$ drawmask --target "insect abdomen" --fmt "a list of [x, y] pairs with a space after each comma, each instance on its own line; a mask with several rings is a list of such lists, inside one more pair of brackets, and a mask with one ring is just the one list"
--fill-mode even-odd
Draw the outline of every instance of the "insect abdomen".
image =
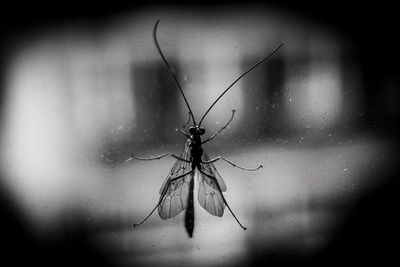
[[193, 198], [194, 182], [194, 178], [190, 180], [189, 187], [189, 193], [187, 207], [185, 215], [185, 224], [186, 230], [190, 238], [191, 237], [193, 236], [194, 224], [194, 207]]

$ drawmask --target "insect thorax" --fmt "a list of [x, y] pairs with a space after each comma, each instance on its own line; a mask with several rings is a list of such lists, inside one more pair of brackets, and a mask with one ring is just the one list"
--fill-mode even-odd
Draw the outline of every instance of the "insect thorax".
[[203, 150], [201, 146], [201, 140], [200, 136], [192, 136], [191, 138], [190, 147], [191, 151], [191, 155], [194, 161], [196, 161], [200, 162], [203, 154]]

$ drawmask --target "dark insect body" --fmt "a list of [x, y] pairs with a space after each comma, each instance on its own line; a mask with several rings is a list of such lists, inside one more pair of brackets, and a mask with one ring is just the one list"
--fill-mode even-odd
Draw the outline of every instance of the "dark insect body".
[[[159, 20], [157, 20], [153, 32], [153, 37], [155, 45], [161, 57], [178, 87], [189, 111], [189, 119], [180, 131], [184, 135], [188, 138], [185, 144], [184, 150], [179, 157], [171, 153], [163, 154], [155, 157], [145, 158], [140, 158], [132, 155], [127, 161], [132, 159], [145, 160], [153, 160], [160, 159], [166, 156], [171, 156], [177, 159], [177, 160], [160, 189], [160, 199], [155, 207], [146, 218], [134, 226], [138, 226], [145, 222], [154, 212], [158, 208], [159, 216], [163, 219], [173, 218], [186, 209], [185, 220], [185, 225], [188, 235], [192, 238], [194, 227], [194, 203], [193, 199], [194, 183], [194, 177], [197, 169], [198, 177], [198, 200], [200, 205], [212, 215], [221, 217], [226, 206], [242, 229], [246, 229], [237, 218], [229, 206], [223, 194], [226, 190], [225, 182], [219, 174], [213, 163], [221, 159], [235, 167], [248, 171], [255, 171], [263, 167], [260, 165], [256, 168], [244, 168], [220, 156], [213, 159], [209, 158], [202, 145], [211, 140], [221, 133], [231, 122], [236, 111], [232, 109], [232, 114], [230, 120], [220, 130], [203, 141], [201, 136], [205, 134], [205, 129], [200, 126], [205, 117], [212, 108], [227, 91], [239, 80], [250, 71], [273, 55], [283, 44], [279, 45], [277, 48], [247, 70], [234, 81], [213, 103], [205, 113], [201, 119], [199, 124], [196, 124], [195, 118], [176, 76], [162, 52], [157, 40], [156, 34]], [[189, 134], [183, 131], [192, 119], [193, 126], [189, 128]]]

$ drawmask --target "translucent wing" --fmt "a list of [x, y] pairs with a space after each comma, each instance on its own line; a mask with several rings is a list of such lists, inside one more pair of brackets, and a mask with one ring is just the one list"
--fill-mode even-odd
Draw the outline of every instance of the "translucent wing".
[[[191, 171], [191, 164], [187, 162], [178, 159], [169, 173], [160, 190], [160, 200], [158, 208], [159, 215], [162, 219], [166, 219], [174, 217], [186, 209], [189, 192], [189, 184], [194, 175], [194, 171], [187, 175], [183, 175]], [[185, 143], [185, 148], [183, 152], [180, 157], [189, 161], [190, 159], [190, 152], [189, 141]], [[173, 179], [180, 176], [183, 176], [175, 180]]]
[[[227, 189], [224, 181], [213, 164], [211, 163], [202, 163], [202, 167], [204, 172], [211, 176], [215, 177], [223, 193], [224, 192], [227, 190]], [[202, 162], [209, 161], [210, 159], [207, 153], [204, 150], [202, 158]]]
[[207, 176], [202, 173], [199, 173], [199, 181], [198, 200], [201, 206], [211, 214], [215, 216], [221, 217], [224, 211], [225, 205], [223, 198], [222, 193], [219, 188], [215, 179], [216, 178], [211, 178]]
[[[200, 205], [212, 215], [221, 217], [224, 213], [225, 203], [223, 198], [222, 191], [226, 191], [226, 185], [214, 166], [210, 163], [206, 164], [202, 163], [202, 169], [203, 173], [199, 172], [199, 181], [198, 200]], [[203, 156], [203, 161], [209, 160], [208, 156], [204, 151]]]

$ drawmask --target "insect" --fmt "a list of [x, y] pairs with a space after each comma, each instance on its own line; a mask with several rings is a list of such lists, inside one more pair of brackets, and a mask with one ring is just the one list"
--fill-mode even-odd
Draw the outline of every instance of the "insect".
[[[206, 116], [217, 102], [221, 99], [224, 94], [230, 90], [235, 83], [257, 66], [268, 59], [284, 45], [282, 44], [247, 70], [228, 86], [223, 92], [212, 104], [202, 117], [199, 123], [197, 124], [191, 108], [175, 74], [164, 55], [159, 45], [157, 38], [157, 28], [160, 20], [157, 20], [154, 26], [153, 33], [153, 37], [155, 45], [160, 55], [176, 84], [188, 108], [189, 118], [185, 125], [179, 130], [187, 139], [183, 152], [178, 156], [172, 153], [166, 153], [155, 157], [143, 158], [132, 155], [126, 162], [133, 159], [142, 160], [157, 160], [167, 156], [172, 156], [177, 160], [160, 189], [160, 198], [157, 204], [151, 212], [141, 221], [133, 226], [136, 227], [144, 223], [154, 212], [158, 208], [159, 216], [163, 219], [171, 218], [176, 216], [186, 209], [185, 220], [185, 225], [188, 235], [192, 238], [194, 227], [194, 204], [193, 200], [194, 180], [196, 169], [198, 174], [198, 201], [203, 208], [212, 215], [221, 217], [226, 206], [234, 218], [242, 229], [247, 230], [240, 222], [228, 204], [223, 194], [227, 189], [224, 181], [213, 164], [215, 161], [222, 160], [230, 164], [235, 167], [248, 171], [255, 171], [262, 168], [262, 164], [255, 168], [248, 168], [242, 167], [221, 156], [211, 159], [204, 150], [202, 145], [210, 141], [220, 134], [231, 123], [236, 110], [232, 110], [231, 118], [220, 130], [203, 141], [201, 137], [206, 133], [205, 129], [201, 125]], [[189, 129], [188, 134], [184, 130], [191, 120], [193, 124]]]

